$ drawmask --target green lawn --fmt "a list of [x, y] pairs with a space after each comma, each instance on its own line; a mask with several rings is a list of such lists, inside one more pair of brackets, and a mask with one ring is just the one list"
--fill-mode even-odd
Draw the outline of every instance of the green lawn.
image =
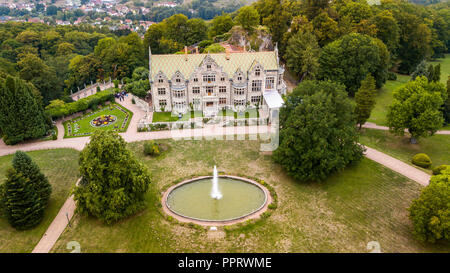
[[180, 120], [177, 115], [172, 115], [172, 112], [153, 112], [153, 115], [152, 122], [168, 122], [183, 121], [187, 121], [191, 118], [197, 117], [201, 117], [203, 116], [202, 111], [190, 111], [189, 114], [184, 114]]
[[446, 54], [446, 57], [441, 59], [437, 59], [437, 60], [431, 63], [436, 64], [440, 63], [441, 65], [441, 77], [440, 82], [444, 84], [445, 86], [447, 83], [448, 77], [450, 74], [450, 54]]
[[392, 134], [387, 131], [377, 130], [365, 129], [360, 139], [361, 143], [375, 149], [390, 155], [396, 158], [412, 165], [411, 160], [414, 155], [418, 153], [427, 153], [431, 158], [433, 163], [432, 167], [444, 164], [450, 164], [450, 135], [437, 135], [427, 138], [420, 138], [418, 144], [409, 144], [409, 137], [399, 137]]
[[258, 109], [247, 109], [247, 111], [245, 112], [226, 111], [219, 111], [218, 116], [226, 116], [233, 117], [233, 115], [235, 119], [254, 118], [259, 118], [259, 111], [256, 110]]
[[[74, 137], [81, 137], [90, 135], [96, 130], [116, 130], [120, 132], [125, 132], [127, 129], [132, 117], [132, 112], [122, 106], [115, 103], [110, 105], [105, 106], [102, 108], [91, 113], [88, 113], [82, 116], [63, 123], [65, 131], [65, 138]], [[91, 125], [91, 121], [104, 115], [112, 115], [116, 117], [116, 121], [108, 125], [100, 127], [96, 127], [93, 125]], [[69, 126], [71, 131], [69, 133]]]
[[[368, 122], [372, 122], [378, 125], [387, 126], [387, 121], [386, 117], [389, 105], [391, 104], [393, 98], [392, 93], [395, 89], [401, 86], [412, 78], [408, 75], [403, 75], [397, 74], [397, 81], [387, 81], [385, 85], [378, 91], [375, 108], [373, 110], [371, 116], [368, 120]], [[446, 54], [446, 58], [437, 60], [431, 63], [435, 64], [440, 63], [441, 65], [441, 81], [446, 87], [447, 80], [450, 73], [450, 54]], [[443, 128], [443, 130], [450, 130], [450, 125]]]
[[[147, 195], [147, 209], [130, 218], [110, 226], [102, 224], [94, 218], [79, 215], [74, 218], [72, 226], [64, 232], [54, 247], [53, 252], [68, 252], [65, 245], [70, 241], [78, 241], [81, 245], [81, 252], [367, 252], [366, 246], [369, 241], [379, 241], [383, 252], [450, 252], [450, 245], [433, 245], [419, 243], [411, 234], [412, 227], [408, 217], [407, 209], [413, 199], [417, 198], [422, 187], [368, 159], [363, 159], [360, 163], [332, 176], [322, 183], [300, 183], [285, 175], [281, 168], [271, 160], [271, 156], [259, 152], [259, 141], [182, 141], [164, 140], [159, 142], [170, 145], [170, 149], [160, 158], [144, 157], [142, 142], [128, 144], [136, 155], [152, 172], [153, 182]], [[192, 228], [167, 221], [160, 213], [160, 195], [163, 188], [177, 179], [194, 175], [211, 173], [215, 163], [220, 171], [235, 174], [242, 174], [262, 179], [274, 186], [279, 198], [279, 205], [269, 218], [233, 230], [221, 231], [222, 237], [213, 236], [205, 230]]]
[[391, 103], [393, 98], [392, 93], [395, 89], [401, 86], [410, 80], [410, 76], [397, 74], [397, 81], [387, 81], [385, 85], [380, 89], [378, 90], [378, 94], [376, 100], [376, 104], [372, 112], [368, 122], [372, 122], [378, 125], [386, 126], [387, 124], [386, 113], [387, 115], [388, 108]]
[[[190, 111], [190, 114], [184, 114], [180, 120], [178, 116], [174, 115], [173, 116], [171, 112], [153, 112], [153, 117], [152, 122], [168, 122], [183, 121], [187, 121], [191, 118], [198, 117], [202, 117], [203, 115], [202, 111]], [[259, 117], [259, 112], [256, 111], [256, 109], [249, 109], [247, 112], [241, 113], [236, 112], [232, 111], [220, 111], [218, 112], [218, 116], [230, 116], [230, 117], [234, 116], [236, 120], [237, 119], [240, 119], [252, 117]]]
[[[42, 236], [68, 197], [71, 189], [75, 184], [79, 176], [78, 167], [78, 158], [79, 152], [71, 149], [60, 149], [54, 150], [33, 151], [28, 153], [36, 163], [40, 166], [41, 170], [48, 178], [52, 186], [52, 194], [43, 220], [40, 225], [33, 229], [25, 231], [18, 231], [11, 227], [5, 218], [0, 217], [0, 252], [31, 252]], [[12, 155], [0, 157], [0, 183], [3, 183], [7, 169], [11, 166]]]

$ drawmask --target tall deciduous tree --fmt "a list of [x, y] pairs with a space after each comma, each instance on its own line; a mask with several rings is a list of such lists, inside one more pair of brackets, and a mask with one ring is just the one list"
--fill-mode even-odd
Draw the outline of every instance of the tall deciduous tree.
[[389, 55], [385, 46], [378, 40], [366, 35], [354, 33], [345, 36], [329, 44], [323, 48], [319, 60], [320, 66], [319, 77], [323, 79], [336, 81], [345, 85], [349, 94], [353, 96], [360, 86], [362, 80], [370, 73], [374, 75], [378, 89], [386, 80], [387, 74], [387, 70], [389, 63]]
[[259, 24], [260, 17], [256, 9], [250, 6], [245, 6], [241, 8], [240, 7], [236, 20], [245, 30], [250, 31]]
[[302, 2], [304, 6], [303, 8], [303, 12], [310, 20], [317, 16], [321, 12], [326, 10], [329, 6], [330, 2], [329, 0], [306, 0]]
[[316, 76], [319, 69], [319, 62], [320, 48], [317, 41], [315, 35], [310, 32], [305, 32], [301, 31], [290, 38], [286, 50], [285, 58], [287, 67], [298, 75], [301, 81], [305, 79], [314, 79]]
[[60, 97], [62, 90], [62, 86], [60, 82], [57, 78], [54, 69], [46, 65], [37, 55], [28, 53], [23, 55], [22, 55], [20, 59], [17, 64], [20, 70], [19, 74], [21, 78], [32, 83], [40, 92], [43, 98], [45, 104], [54, 99]]
[[37, 194], [44, 208], [48, 203], [52, 190], [51, 186], [48, 180], [45, 176], [40, 170], [39, 166], [23, 151], [17, 151], [14, 155], [12, 162], [13, 167], [17, 172], [22, 174], [24, 178], [28, 179], [33, 186], [34, 190]]
[[400, 28], [400, 38], [398, 51], [398, 56], [401, 61], [399, 68], [400, 72], [408, 74], [412, 72], [416, 65], [422, 60], [430, 56], [432, 52], [431, 45], [431, 29], [425, 24], [422, 21], [417, 15], [401, 11], [403, 12], [397, 12], [396, 19]]
[[208, 34], [211, 39], [218, 35], [219, 35], [223, 34], [227, 32], [233, 27], [234, 23], [230, 15], [228, 14], [221, 14], [223, 15], [216, 16], [211, 22], [211, 24], [208, 31]]
[[365, 123], [370, 116], [373, 109], [375, 105], [375, 99], [376, 93], [375, 80], [371, 74], [368, 74], [365, 79], [361, 82], [361, 86], [355, 95], [355, 99], [356, 105], [355, 109], [356, 119], [357, 124], [359, 124], [361, 130], [363, 124]]
[[434, 82], [429, 82], [426, 77], [419, 77], [415, 80], [409, 82], [393, 92], [393, 101], [389, 108], [387, 116], [389, 128], [394, 133], [398, 135], [404, 135], [406, 128], [411, 135], [411, 143], [415, 143], [416, 139], [420, 137], [424, 137], [432, 135], [443, 125], [443, 116], [440, 110], [447, 96], [443, 84]]
[[261, 24], [267, 26], [270, 31], [272, 36], [272, 40], [277, 43], [281, 41], [283, 34], [287, 31], [292, 20], [291, 1], [281, 0], [261, 0], [255, 3], [255, 7], [257, 11], [260, 16], [260, 20]]
[[145, 204], [145, 195], [148, 189], [150, 181], [150, 175], [147, 169], [140, 163], [136, 159], [131, 151], [126, 148], [126, 142], [117, 133], [104, 131], [96, 131], [91, 138], [90, 142], [83, 150], [80, 155], [80, 172], [83, 178], [81, 185], [75, 189], [75, 199], [77, 203], [77, 207], [82, 213], [86, 213], [94, 216], [107, 223], [111, 223], [119, 220], [131, 215], [144, 208]]
[[278, 149], [274, 151], [274, 158], [290, 175], [299, 180], [323, 180], [332, 173], [343, 169], [350, 163], [362, 159], [363, 148], [357, 143], [358, 137], [354, 115], [354, 106], [346, 94], [344, 86], [336, 83], [324, 81], [303, 81], [288, 97], [280, 113], [280, 144]]
[[39, 95], [38, 91], [34, 87], [34, 86], [20, 79], [9, 76], [5, 80], [0, 78], [0, 129], [3, 134], [3, 139], [6, 144], [15, 144], [22, 141], [42, 137], [47, 131], [48, 127], [47, 122]]
[[375, 24], [378, 30], [376, 35], [379, 39], [385, 43], [390, 52], [392, 56], [395, 56], [398, 45], [400, 35], [399, 31], [400, 31], [398, 24], [396, 20], [390, 11], [386, 10], [377, 14], [372, 20]]
[[7, 173], [7, 178], [4, 187], [4, 194], [3, 198], [4, 212], [8, 221], [12, 227], [18, 230], [24, 230], [32, 228], [38, 225], [42, 221], [44, 210], [42, 203], [32, 184], [20, 173], [13, 169], [9, 169]]

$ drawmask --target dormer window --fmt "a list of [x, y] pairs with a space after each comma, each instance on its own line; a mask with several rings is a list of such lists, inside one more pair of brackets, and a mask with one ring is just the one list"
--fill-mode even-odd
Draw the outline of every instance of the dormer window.
[[180, 78], [176, 78], [176, 82], [179, 83], [181, 82], [181, 79]]
[[255, 71], [255, 76], [260, 76], [261, 75], [261, 71], [260, 68], [257, 68]]
[[238, 76], [237, 79], [238, 81], [242, 81], [242, 76]]
[[158, 81], [158, 83], [163, 83], [165, 81], [161, 78], [159, 78]]
[[210, 71], [211, 69], [211, 65], [209, 63], [207, 66], [207, 70]]
[[198, 78], [194, 78], [193, 80], [194, 82], [198, 82]]
[[225, 81], [225, 77], [221, 77], [221, 81], [224, 82]]

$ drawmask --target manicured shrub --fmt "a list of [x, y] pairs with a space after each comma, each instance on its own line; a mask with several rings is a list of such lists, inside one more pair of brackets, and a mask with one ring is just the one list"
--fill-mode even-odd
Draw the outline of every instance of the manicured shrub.
[[438, 175], [442, 173], [445, 169], [450, 169], [450, 165], [442, 165], [438, 166], [434, 168], [433, 167], [432, 173], [433, 171], [433, 175]]
[[160, 153], [158, 144], [156, 143], [152, 140], [151, 140], [144, 143], [144, 153], [145, 155], [154, 156], [158, 156]]
[[388, 80], [395, 81], [397, 80], [397, 74], [393, 72], [389, 71], [388, 74]]
[[135, 100], [136, 99], [132, 98], [132, 104], [136, 104]]
[[429, 156], [423, 153], [418, 153], [420, 154], [416, 154], [412, 159], [412, 163], [417, 166], [424, 168], [429, 168], [432, 164], [432, 162]]

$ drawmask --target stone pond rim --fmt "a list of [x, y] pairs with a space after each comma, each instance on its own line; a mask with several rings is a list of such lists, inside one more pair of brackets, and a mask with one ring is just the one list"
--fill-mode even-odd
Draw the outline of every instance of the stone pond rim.
[[206, 183], [212, 180], [213, 176], [205, 176], [197, 177], [183, 181], [172, 186], [163, 193], [162, 204], [163, 211], [168, 215], [181, 222], [188, 223], [192, 223], [204, 226], [224, 226], [244, 222], [250, 219], [257, 219], [268, 209], [268, 205], [272, 202], [272, 198], [268, 189], [259, 183], [250, 179], [231, 175], [219, 175], [219, 179], [232, 180], [231, 184], [237, 182], [247, 186], [250, 185], [263, 193], [263, 201], [254, 210], [231, 218], [221, 219], [205, 219], [194, 217], [178, 212], [170, 206], [168, 201], [170, 198], [172, 193], [178, 189], [190, 184], [194, 184], [197, 182]]

